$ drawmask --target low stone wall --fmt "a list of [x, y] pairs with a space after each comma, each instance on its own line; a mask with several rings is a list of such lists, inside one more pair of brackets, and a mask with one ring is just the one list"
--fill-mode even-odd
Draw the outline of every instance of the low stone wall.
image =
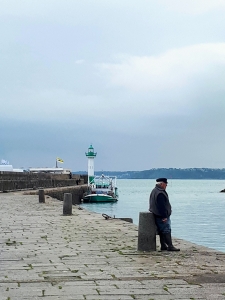
[[[71, 186], [54, 188], [50, 189], [44, 189], [44, 194], [56, 199], [63, 201], [64, 193], [71, 193], [72, 195], [72, 203], [73, 205], [78, 204], [80, 204], [84, 193], [87, 192], [87, 185], [78, 185], [74, 186]], [[39, 190], [35, 190], [37, 191], [28, 191], [23, 193], [26, 195], [30, 194], [30, 195], [34, 194], [38, 195], [39, 194]]]
[[73, 174], [72, 177], [68, 174], [62, 174], [40, 173], [28, 173], [4, 172], [0, 172], [0, 192], [7, 192], [12, 191], [32, 189], [47, 188], [63, 187], [68, 186], [82, 185], [87, 183], [87, 175], [79, 175]]

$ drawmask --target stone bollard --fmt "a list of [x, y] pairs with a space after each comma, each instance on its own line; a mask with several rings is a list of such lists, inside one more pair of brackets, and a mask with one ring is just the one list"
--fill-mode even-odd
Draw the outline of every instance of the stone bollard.
[[45, 196], [44, 189], [39, 189], [39, 203], [45, 203]]
[[72, 194], [70, 193], [64, 193], [63, 208], [63, 215], [72, 215]]
[[154, 215], [150, 212], [140, 212], [139, 214], [139, 218], [138, 237], [138, 251], [156, 251], [156, 228]]
[[72, 196], [72, 204], [76, 205], [74, 204], [80, 204], [81, 203], [79, 194], [78, 193], [77, 195], [75, 190]]

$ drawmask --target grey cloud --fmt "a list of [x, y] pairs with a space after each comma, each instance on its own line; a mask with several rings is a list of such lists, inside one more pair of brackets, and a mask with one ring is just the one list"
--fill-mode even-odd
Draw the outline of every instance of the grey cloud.
[[[204, 56], [208, 48], [203, 45], [223, 45], [224, 37], [224, 20], [223, 11], [215, 13], [215, 8], [197, 15], [180, 12], [171, 7], [165, 6], [162, 1], [121, 1], [117, 0], [77, 1], [9, 1], [1, 1], [0, 37], [2, 41], [0, 49], [0, 120], [0, 157], [10, 161], [15, 167], [44, 166], [54, 166], [56, 156], [62, 157], [65, 162], [64, 166], [77, 170], [87, 170], [87, 161], [84, 153], [91, 142], [98, 153], [95, 166], [97, 170], [141, 170], [153, 167], [224, 167], [223, 155], [224, 143], [221, 137], [225, 129], [224, 118], [224, 49], [220, 53], [211, 51], [205, 59], [194, 53], [190, 58], [188, 49], [201, 46]], [[121, 62], [120, 57], [140, 58], [132, 61], [134, 68], [126, 73], [123, 69], [114, 74], [114, 85], [108, 73], [101, 72], [99, 66], [106, 65], [111, 67]], [[150, 65], [154, 72], [149, 67], [149, 61], [146, 57], [161, 63]], [[181, 53], [182, 61], [174, 64]], [[173, 80], [173, 85], [168, 83]]]

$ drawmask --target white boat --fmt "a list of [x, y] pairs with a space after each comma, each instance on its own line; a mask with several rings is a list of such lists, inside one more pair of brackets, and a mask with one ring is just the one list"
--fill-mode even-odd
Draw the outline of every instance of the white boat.
[[106, 176], [102, 174], [101, 176], [94, 176], [94, 179], [91, 181], [89, 185], [87, 194], [83, 197], [83, 201], [86, 202], [114, 202], [118, 201], [118, 189], [116, 185], [116, 176], [112, 177]]

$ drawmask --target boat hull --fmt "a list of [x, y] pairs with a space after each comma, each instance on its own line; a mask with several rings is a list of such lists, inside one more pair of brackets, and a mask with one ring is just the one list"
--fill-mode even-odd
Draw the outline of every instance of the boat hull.
[[84, 202], [97, 203], [110, 202], [114, 202], [118, 201], [117, 199], [112, 197], [112, 196], [101, 194], [89, 194], [91, 195], [86, 195], [83, 199]]

